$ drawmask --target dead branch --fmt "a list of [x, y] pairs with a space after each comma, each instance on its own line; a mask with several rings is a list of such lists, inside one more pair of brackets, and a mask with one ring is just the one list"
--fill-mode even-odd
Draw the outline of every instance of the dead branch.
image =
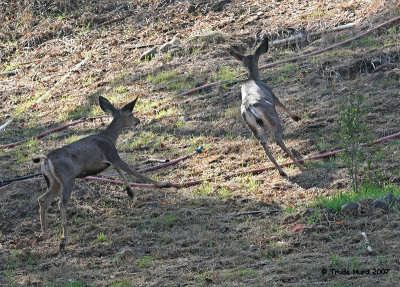
[[7, 122], [0, 126], [0, 131], [4, 130], [13, 120], [12, 117], [11, 119], [7, 121]]
[[88, 56], [78, 64], [75, 66], [66, 74], [49, 90], [39, 98], [35, 101], [36, 104], [41, 102], [44, 98], [46, 98], [63, 82], [72, 74], [72, 72], [79, 70], [79, 68], [83, 65], [88, 61], [90, 57]]
[[228, 214], [221, 216], [217, 216], [213, 218], [216, 219], [222, 219], [232, 217], [236, 217], [248, 215], [255, 215], [268, 214], [272, 214], [280, 212], [282, 212], [284, 211], [279, 209], [277, 210], [265, 210], [253, 211], [237, 213]]
[[99, 24], [94, 27], [99, 27], [111, 24], [112, 23], [118, 22], [123, 20], [132, 15], [133, 15], [133, 12], [129, 12], [129, 13], [121, 17], [117, 18], [113, 18], [110, 20], [100, 24]]

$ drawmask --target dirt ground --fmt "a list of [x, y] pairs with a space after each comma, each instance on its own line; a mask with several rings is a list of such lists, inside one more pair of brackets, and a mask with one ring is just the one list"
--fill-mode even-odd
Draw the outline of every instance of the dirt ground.
[[[176, 165], [148, 173], [150, 177], [169, 182], [181, 182], [218, 177], [215, 181], [191, 187], [162, 189], [134, 188], [135, 200], [129, 199], [123, 187], [94, 181], [76, 180], [67, 215], [69, 223], [69, 246], [59, 253], [61, 230], [57, 200], [48, 209], [50, 239], [37, 242], [40, 229], [37, 198], [46, 190], [45, 181], [15, 181], [0, 192], [0, 286], [396, 286], [400, 280], [399, 208], [375, 209], [370, 206], [372, 199], [362, 199], [360, 213], [347, 216], [315, 205], [316, 198], [350, 190], [351, 181], [345, 165], [337, 158], [305, 162], [306, 171], [302, 173], [295, 167], [283, 168], [289, 177], [283, 178], [275, 171], [222, 179], [226, 174], [260, 168], [272, 165], [242, 120], [240, 113], [240, 83], [220, 85], [187, 95], [180, 95], [186, 90], [219, 80], [243, 77], [244, 68], [226, 51], [230, 46], [242, 52], [250, 52], [257, 34], [266, 32], [272, 40], [283, 38], [302, 32], [310, 33], [353, 22], [357, 27], [340, 32], [311, 37], [283, 46], [271, 46], [269, 52], [261, 58], [261, 65], [313, 52], [361, 33], [399, 15], [400, 7], [396, 1], [356, 0], [344, 3], [340, 1], [239, 1], [235, 0], [201, 1], [15, 1], [0, 3], [0, 125], [13, 118], [11, 124], [0, 132], [0, 145], [26, 140], [21, 146], [0, 150], [0, 180], [38, 173], [41, 168], [30, 159], [100, 130], [110, 123], [109, 118], [87, 121], [35, 140], [34, 135], [79, 119], [103, 114], [98, 105], [98, 96], [102, 95], [119, 107], [139, 96], [135, 112], [142, 124], [120, 135], [117, 147], [122, 158], [137, 169], [153, 165], [144, 162], [150, 158], [171, 160], [189, 154], [202, 144], [206, 151]], [[261, 71], [261, 77], [288, 108], [303, 119], [296, 123], [285, 113], [279, 111], [286, 144], [299, 159], [342, 148], [337, 125], [341, 104], [357, 95], [364, 95], [369, 111], [364, 115], [374, 139], [400, 132], [400, 29], [398, 21], [356, 41], [320, 55]], [[399, 187], [400, 139], [395, 139], [366, 148], [372, 163], [369, 169], [379, 181]], [[172, 39], [176, 35], [184, 47], [142, 62], [139, 58], [146, 50]], [[270, 148], [279, 163], [288, 161], [286, 154], [271, 141]], [[219, 31], [218, 38], [195, 37], [205, 31]], [[373, 251], [369, 251], [362, 232], [366, 233]], [[82, 67], [73, 68], [87, 58]]]

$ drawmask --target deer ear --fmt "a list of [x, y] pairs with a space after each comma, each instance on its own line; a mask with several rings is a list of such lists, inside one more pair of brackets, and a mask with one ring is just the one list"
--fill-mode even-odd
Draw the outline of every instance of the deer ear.
[[125, 105], [122, 109], [122, 110], [132, 112], [133, 109], [135, 105], [138, 98], [138, 96], [136, 99], [129, 103]]
[[243, 57], [242, 55], [237, 53], [234, 51], [230, 49], [228, 49], [228, 52], [236, 59], [240, 61], [242, 61]]
[[258, 57], [263, 54], [267, 52], [269, 47], [268, 36], [266, 35], [265, 34], [262, 41], [255, 52], [254, 56]]
[[111, 103], [105, 98], [101, 96], [99, 96], [99, 103], [102, 110], [107, 113], [114, 115], [116, 112], [117, 111]]

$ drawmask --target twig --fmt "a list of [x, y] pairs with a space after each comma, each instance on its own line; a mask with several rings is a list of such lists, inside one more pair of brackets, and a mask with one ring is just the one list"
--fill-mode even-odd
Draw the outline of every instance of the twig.
[[148, 48], [156, 46], [160, 46], [163, 44], [159, 43], [155, 43], [153, 44], [147, 44], [136, 46], [131, 47], [127, 47], [128, 50], [132, 50], [144, 48]]
[[0, 126], [0, 131], [1, 131], [7, 127], [13, 120], [13, 118], [11, 118], [11, 119], [7, 121], [7, 122]]
[[54, 90], [63, 82], [74, 72], [76, 71], [90, 59], [90, 57], [88, 56], [78, 64], [76, 65], [66, 74], [49, 90], [43, 95], [35, 101], [36, 104], [41, 102], [42, 100], [50, 95], [53, 90]]
[[365, 240], [367, 245], [367, 249], [371, 254], [373, 251], [373, 250], [371, 246], [368, 244], [370, 244], [367, 236], [365, 232], [361, 232], [361, 233]]
[[153, 163], [151, 162], [165, 163], [170, 161], [167, 159], [155, 159], [149, 158], [151, 159], [148, 159], [142, 162], [144, 164]]
[[0, 76], [13, 76], [20, 72], [30, 69], [32, 67], [29, 67], [25, 68], [20, 68], [4, 72], [2, 72], [1, 71]]
[[236, 217], [248, 215], [253, 215], [268, 214], [272, 214], [280, 212], [282, 212], [284, 211], [280, 209], [278, 210], [262, 210], [245, 212], [229, 214], [225, 214], [227, 215], [212, 217], [215, 219], [221, 219], [231, 217]]
[[103, 26], [108, 25], [115, 22], [121, 21], [130, 16], [133, 15], [133, 12], [129, 12], [129, 13], [121, 17], [117, 18], [113, 18], [110, 20], [103, 23], [99, 24], [93, 27], [99, 27]]
[[270, 45], [281, 45], [290, 42], [299, 40], [305, 37], [316, 36], [329, 33], [342, 31], [343, 30], [355, 27], [355, 23], [351, 23], [347, 24], [336, 27], [322, 31], [316, 32], [306, 33], [302, 33], [295, 35], [292, 36], [288, 38], [282, 39], [277, 39], [270, 42]]

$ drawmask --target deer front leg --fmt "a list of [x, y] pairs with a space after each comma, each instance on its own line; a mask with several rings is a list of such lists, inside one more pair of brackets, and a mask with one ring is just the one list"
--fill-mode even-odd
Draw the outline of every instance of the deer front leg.
[[163, 187], [167, 188], [172, 186], [171, 183], [159, 182], [145, 176], [132, 169], [132, 168], [121, 159], [117, 160], [119, 161], [113, 162], [112, 163], [113, 165], [117, 170], [120, 169], [128, 174], [132, 175], [148, 183], [154, 184], [155, 186], [159, 187]]
[[123, 180], [126, 187], [126, 190], [129, 197], [132, 198], [134, 197], [134, 195], [129, 183], [126, 177], [120, 169], [115, 167], [114, 165], [114, 167], [117, 171]]

